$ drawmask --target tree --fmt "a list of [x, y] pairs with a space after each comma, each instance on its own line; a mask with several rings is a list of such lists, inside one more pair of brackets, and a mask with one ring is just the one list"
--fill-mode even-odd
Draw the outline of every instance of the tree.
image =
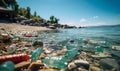
[[38, 16], [37, 15], [36, 10], [34, 13], [34, 17]]
[[27, 7], [27, 11], [26, 9], [27, 13], [26, 11], [26, 16], [29, 20], [31, 16], [30, 10], [30, 7]]
[[19, 5], [16, 4], [15, 6], [15, 10], [14, 11], [16, 12], [14, 13], [18, 15]]
[[59, 19], [55, 18], [54, 21], [55, 24], [58, 24]]
[[53, 24], [54, 24], [54, 19], [55, 17], [54, 16], [50, 16], [50, 23]]
[[26, 14], [26, 9], [24, 8], [19, 8], [18, 13], [20, 15], [24, 16], [25, 18]]
[[17, 4], [16, 0], [8, 0], [10, 1], [10, 5], [11, 9], [15, 10], [15, 7]]
[[5, 0], [0, 0], [0, 6], [5, 7], [6, 9], [7, 5], [7, 4]]

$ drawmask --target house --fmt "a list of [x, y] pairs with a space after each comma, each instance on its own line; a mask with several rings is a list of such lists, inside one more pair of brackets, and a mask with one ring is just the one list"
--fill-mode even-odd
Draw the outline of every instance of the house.
[[0, 22], [12, 22], [15, 15], [13, 10], [10, 10], [6, 8], [0, 6]]

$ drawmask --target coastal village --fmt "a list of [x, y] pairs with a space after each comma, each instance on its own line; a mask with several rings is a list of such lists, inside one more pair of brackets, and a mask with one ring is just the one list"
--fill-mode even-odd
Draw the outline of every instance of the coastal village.
[[[98, 41], [90, 39], [82, 39], [81, 42], [77, 42], [80, 44], [84, 44], [78, 47], [77, 47], [74, 45], [76, 41], [72, 39], [69, 39], [65, 41], [58, 43], [49, 43], [42, 41], [41, 37], [38, 35], [40, 34], [47, 31], [53, 31], [59, 29], [77, 28], [81, 28], [83, 27], [78, 27], [66, 25], [62, 25], [58, 23], [59, 19], [58, 19], [53, 16], [50, 17], [50, 20], [46, 20], [42, 18], [35, 15], [35, 17], [31, 19], [21, 15], [16, 14], [15, 11], [4, 7], [1, 4], [0, 9], [0, 71], [120, 71], [120, 46], [113, 46], [108, 43], [109, 42], [102, 41]], [[110, 52], [104, 51], [108, 49]], [[94, 49], [90, 48], [92, 47], [96, 47]]]

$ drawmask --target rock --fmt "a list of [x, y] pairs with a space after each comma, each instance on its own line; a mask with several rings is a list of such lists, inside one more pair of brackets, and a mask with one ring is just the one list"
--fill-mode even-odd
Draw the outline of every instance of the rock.
[[103, 53], [98, 53], [100, 54], [92, 55], [90, 56], [93, 58], [98, 59], [102, 58], [113, 57], [111, 55]]
[[74, 63], [79, 67], [83, 67], [88, 70], [90, 66], [88, 62], [84, 60], [80, 60], [82, 59], [78, 60], [75, 60]]
[[0, 35], [0, 40], [4, 43], [11, 43], [11, 39], [8, 34], [4, 34], [4, 33]]
[[98, 61], [96, 61], [95, 63], [94, 61], [94, 66], [99, 67], [100, 65]]
[[70, 43], [74, 43], [74, 40], [70, 39], [67, 41]]
[[15, 71], [21, 71], [21, 69], [27, 69], [30, 64], [30, 63], [31, 62], [27, 61], [28, 62], [25, 61], [21, 62], [15, 65]]
[[38, 71], [60, 71], [62, 70], [52, 69], [41, 69]]
[[43, 68], [44, 65], [42, 63], [36, 62], [32, 62], [29, 66], [27, 70], [28, 71], [38, 71], [38, 70]]
[[89, 71], [83, 68], [78, 68], [77, 71]]
[[116, 50], [120, 50], [120, 46], [112, 46], [112, 49]]
[[116, 57], [120, 58], [120, 51], [112, 51], [111, 55]]
[[103, 69], [105, 69], [112, 70], [113, 68], [118, 71], [119, 70], [119, 66], [116, 60], [114, 59], [108, 58], [104, 58], [106, 59], [101, 59], [100, 62], [99, 62]]
[[40, 40], [38, 40], [34, 42], [33, 45], [34, 46], [39, 46], [43, 47], [43, 42]]
[[[79, 59], [80, 60], [74, 60], [74, 62], [69, 63], [68, 66], [68, 70], [73, 71], [71, 70], [76, 70], [78, 68], [86, 68], [84, 69], [89, 70], [90, 65], [89, 64], [87, 61]], [[80, 69], [77, 71], [82, 71]]]
[[25, 47], [31, 47], [33, 45], [31, 43], [27, 43], [26, 42]]
[[90, 67], [89, 71], [101, 71], [101, 69], [97, 67], [91, 66]]
[[89, 39], [83, 39], [83, 42], [86, 44], [90, 44], [97, 45], [98, 44], [97, 41]]
[[70, 70], [77, 67], [74, 62], [72, 62], [68, 64], [68, 69]]

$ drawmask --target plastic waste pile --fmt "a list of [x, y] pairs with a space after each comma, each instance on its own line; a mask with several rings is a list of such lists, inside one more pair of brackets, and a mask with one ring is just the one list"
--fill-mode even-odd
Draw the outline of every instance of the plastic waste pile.
[[42, 51], [42, 49], [40, 48], [38, 48], [36, 49], [30, 53], [30, 57], [32, 61], [34, 61], [38, 59]]

